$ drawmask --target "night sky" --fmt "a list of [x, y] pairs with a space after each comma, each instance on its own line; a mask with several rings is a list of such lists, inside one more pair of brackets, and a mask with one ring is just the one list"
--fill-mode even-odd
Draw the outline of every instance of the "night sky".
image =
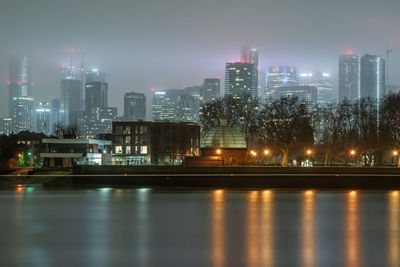
[[204, 77], [224, 77], [224, 62], [239, 60], [241, 45], [248, 44], [259, 49], [261, 76], [268, 65], [288, 64], [297, 66], [300, 72], [323, 71], [332, 73], [336, 78], [338, 55], [350, 50], [359, 53], [384, 54], [387, 49], [393, 49], [390, 65], [390, 83], [400, 84], [400, 0], [281, 0], [277, 1], [261, 0], [145, 0], [141, 1], [127, 0], [63, 0], [2, 0], [0, 11], [0, 104], [0, 116], [7, 116], [8, 91], [7, 87], [9, 55], [15, 51], [22, 55], [32, 56], [33, 80], [35, 84], [33, 90], [34, 98], [47, 100], [60, 95], [60, 64], [69, 64], [72, 54], [73, 65], [79, 65], [84, 54], [86, 67], [97, 67], [108, 74], [110, 106], [117, 106], [122, 113], [124, 92], [133, 90], [146, 93], [150, 99], [151, 88], [181, 88], [185, 85], [201, 84]]

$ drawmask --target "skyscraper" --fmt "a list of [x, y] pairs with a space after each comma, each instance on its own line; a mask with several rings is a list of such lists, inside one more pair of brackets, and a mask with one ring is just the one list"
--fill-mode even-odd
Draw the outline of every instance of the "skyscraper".
[[36, 111], [36, 132], [39, 133], [43, 133], [47, 135], [51, 135], [51, 112], [50, 103], [48, 102], [40, 102], [37, 104]]
[[96, 81], [87, 81], [85, 85], [85, 110], [86, 114], [90, 114], [93, 113], [96, 108], [100, 108], [107, 107], [108, 105], [108, 83], [104, 82]]
[[97, 68], [94, 68], [92, 69], [86, 73], [86, 82], [106, 82], [106, 74], [104, 72], [100, 72]]
[[339, 101], [341, 101], [345, 98], [352, 100], [356, 100], [360, 98], [361, 90], [360, 92], [361, 84], [361, 65], [360, 55], [354, 55], [349, 52], [348, 54], [339, 56]]
[[33, 131], [33, 113], [34, 103], [33, 98], [27, 97], [16, 97], [14, 98], [13, 99], [12, 108], [12, 112], [13, 112], [11, 117], [13, 122], [13, 130], [16, 134], [17, 133], [21, 131]]
[[218, 78], [205, 78], [203, 84], [200, 90], [200, 102], [205, 103], [216, 100], [220, 95], [220, 79]]
[[275, 89], [275, 94], [274, 98], [277, 99], [281, 97], [287, 97], [294, 96], [298, 97], [300, 101], [305, 101], [308, 105], [317, 103], [318, 96], [317, 95], [317, 88], [314, 86], [287, 86], [283, 87], [279, 87]]
[[28, 56], [24, 56], [22, 59], [21, 66], [21, 83], [20, 90], [21, 88], [20, 95], [22, 97], [31, 97], [32, 95], [32, 85], [33, 87], [31, 68], [30, 60]]
[[60, 99], [56, 98], [51, 100], [51, 112], [50, 125], [51, 123], [50, 130], [52, 134], [56, 129], [56, 126], [62, 123], [63, 114], [64, 112], [62, 108], [61, 107], [61, 103]]
[[13, 55], [10, 59], [9, 64], [9, 73], [8, 90], [9, 96], [8, 94], [9, 100], [9, 116], [12, 117], [13, 113], [12, 106], [13, 108], [13, 99], [20, 96], [20, 89], [21, 85], [20, 76], [21, 69], [20, 68], [20, 63], [19, 59], [17, 55]]
[[242, 61], [238, 62], [226, 63], [225, 72], [225, 94], [230, 94], [234, 96], [238, 96], [244, 93], [249, 93], [253, 97], [257, 97], [258, 93], [258, 89], [257, 84], [258, 84], [257, 69], [256, 65], [253, 63], [249, 63]]
[[333, 83], [329, 74], [327, 73], [317, 72], [313, 72], [315, 73], [303, 73], [299, 75], [299, 85], [304, 86], [313, 86], [317, 88], [317, 94], [318, 98], [317, 103], [322, 106], [332, 102], [333, 100]]
[[146, 120], [146, 97], [144, 94], [140, 93], [130, 92], [131, 93], [126, 93], [124, 96], [124, 119], [128, 121]]
[[292, 66], [271, 66], [267, 68], [266, 77], [266, 88], [265, 97], [268, 101], [274, 99], [275, 95], [275, 89], [279, 87], [294, 86], [298, 86], [298, 80], [297, 76], [296, 67]]
[[374, 99], [378, 100], [378, 104], [383, 95], [385, 88], [385, 60], [380, 56], [365, 54], [361, 59], [361, 88], [360, 95], [363, 99], [363, 97], [370, 97]]
[[64, 115], [62, 119], [64, 126], [70, 126], [79, 127], [80, 123], [79, 121], [82, 116], [82, 74], [81, 70], [77, 69], [73, 67], [65, 67], [62, 69], [61, 86], [61, 107]]
[[255, 64], [256, 67], [258, 67], [258, 50], [255, 48], [250, 48], [249, 46], [245, 46], [242, 48], [241, 57], [241, 61], [249, 63]]

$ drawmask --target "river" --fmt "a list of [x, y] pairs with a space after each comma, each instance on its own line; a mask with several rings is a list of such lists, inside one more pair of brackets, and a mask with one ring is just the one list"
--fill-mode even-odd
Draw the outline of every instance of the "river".
[[0, 266], [176, 266], [211, 266], [215, 267], [248, 266], [302, 266], [306, 267], [327, 266], [346, 266], [350, 267], [373, 266], [400, 267], [400, 191], [322, 191], [313, 190], [299, 191], [263, 190], [167, 190], [146, 188], [130, 189], [115, 189], [111, 188], [89, 189], [53, 190], [30, 187], [18, 186], [13, 190], [0, 190], [1, 229], [0, 248]]

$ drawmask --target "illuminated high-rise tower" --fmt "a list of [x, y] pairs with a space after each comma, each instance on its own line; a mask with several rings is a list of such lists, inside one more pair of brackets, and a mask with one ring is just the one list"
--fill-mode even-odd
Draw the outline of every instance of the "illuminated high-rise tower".
[[276, 88], [289, 86], [292, 87], [298, 85], [298, 80], [297, 76], [296, 67], [292, 66], [271, 66], [267, 68], [266, 76], [266, 80], [265, 97], [267, 100], [271, 100], [275, 98], [275, 92]]
[[31, 68], [30, 60], [28, 56], [24, 56], [22, 59], [21, 64], [21, 83], [20, 90], [21, 88], [20, 95], [22, 97], [32, 97], [32, 85], [33, 87]]
[[341, 55], [339, 58], [339, 102], [346, 98], [349, 100], [358, 100], [360, 97], [361, 91], [361, 62], [360, 55], [356, 55], [349, 52], [345, 55]]
[[82, 116], [82, 101], [82, 82], [83, 76], [81, 70], [73, 67], [72, 66], [68, 67], [64, 66], [62, 70], [61, 77], [61, 108], [63, 112], [62, 123], [66, 126], [72, 126], [77, 127], [80, 125], [79, 120]]
[[256, 67], [258, 67], [258, 50], [255, 48], [250, 48], [249, 46], [245, 46], [242, 48], [241, 57], [241, 61], [243, 61], [249, 63], [255, 64]]
[[302, 86], [312, 86], [316, 88], [317, 90], [317, 101], [318, 105], [324, 106], [333, 101], [333, 83], [329, 74], [327, 73], [317, 72], [313, 72], [315, 73], [303, 73], [299, 75], [299, 85]]
[[20, 89], [21, 85], [20, 76], [21, 69], [20, 68], [20, 62], [17, 55], [13, 55], [10, 59], [9, 64], [9, 79], [8, 83], [9, 103], [9, 115], [10, 117], [14, 114], [12, 109], [13, 105], [13, 99], [19, 97], [20, 95]]
[[257, 67], [254, 63], [248, 63], [244, 61], [239, 62], [226, 63], [225, 72], [225, 94], [230, 94], [234, 96], [238, 96], [245, 93], [249, 93], [253, 97], [257, 97], [258, 93], [258, 89], [257, 84], [258, 84]]

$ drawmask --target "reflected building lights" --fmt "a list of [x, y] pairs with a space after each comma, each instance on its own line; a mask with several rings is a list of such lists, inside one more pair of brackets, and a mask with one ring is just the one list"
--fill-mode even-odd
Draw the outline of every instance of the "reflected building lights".
[[221, 267], [225, 266], [225, 215], [224, 198], [225, 198], [223, 190], [216, 190], [212, 192], [212, 214], [211, 229], [212, 229], [211, 233], [212, 249], [212, 267]]
[[274, 213], [273, 204], [274, 196], [273, 191], [269, 190], [263, 190], [262, 193], [262, 203], [261, 226], [261, 266], [266, 267], [270, 267], [274, 266]]
[[400, 230], [399, 204], [399, 191], [393, 191], [389, 193], [389, 221], [388, 219], [389, 227], [388, 235], [389, 245], [389, 267], [400, 267], [400, 254], [399, 256], [400, 242], [399, 236]]
[[137, 232], [138, 242], [139, 246], [136, 253], [138, 261], [138, 266], [142, 266], [145, 267], [149, 265], [149, 231], [148, 227], [149, 221], [148, 223], [149, 211], [149, 196], [150, 190], [146, 188], [141, 188], [136, 190], [137, 194], [137, 198], [138, 202], [137, 203], [138, 207], [137, 210], [138, 214], [137, 215], [138, 220], [137, 229], [136, 227]]
[[246, 245], [247, 251], [246, 256], [247, 262], [246, 266], [251, 267], [255, 267], [259, 265], [259, 250], [260, 246], [259, 233], [260, 226], [259, 221], [259, 212], [258, 208], [259, 192], [257, 191], [250, 191], [247, 196], [247, 205], [246, 228], [246, 234], [247, 240]]
[[313, 190], [308, 190], [303, 193], [303, 198], [302, 205], [303, 209], [302, 216], [302, 262], [304, 267], [312, 267], [316, 266], [315, 262], [316, 256], [316, 251], [315, 241], [316, 239], [315, 234], [316, 230], [315, 219], [315, 194]]
[[360, 263], [360, 232], [359, 213], [360, 209], [359, 204], [359, 195], [357, 191], [350, 191], [345, 195], [346, 201], [346, 210], [345, 233], [345, 258], [346, 266], [351, 267], [357, 267], [361, 266]]

